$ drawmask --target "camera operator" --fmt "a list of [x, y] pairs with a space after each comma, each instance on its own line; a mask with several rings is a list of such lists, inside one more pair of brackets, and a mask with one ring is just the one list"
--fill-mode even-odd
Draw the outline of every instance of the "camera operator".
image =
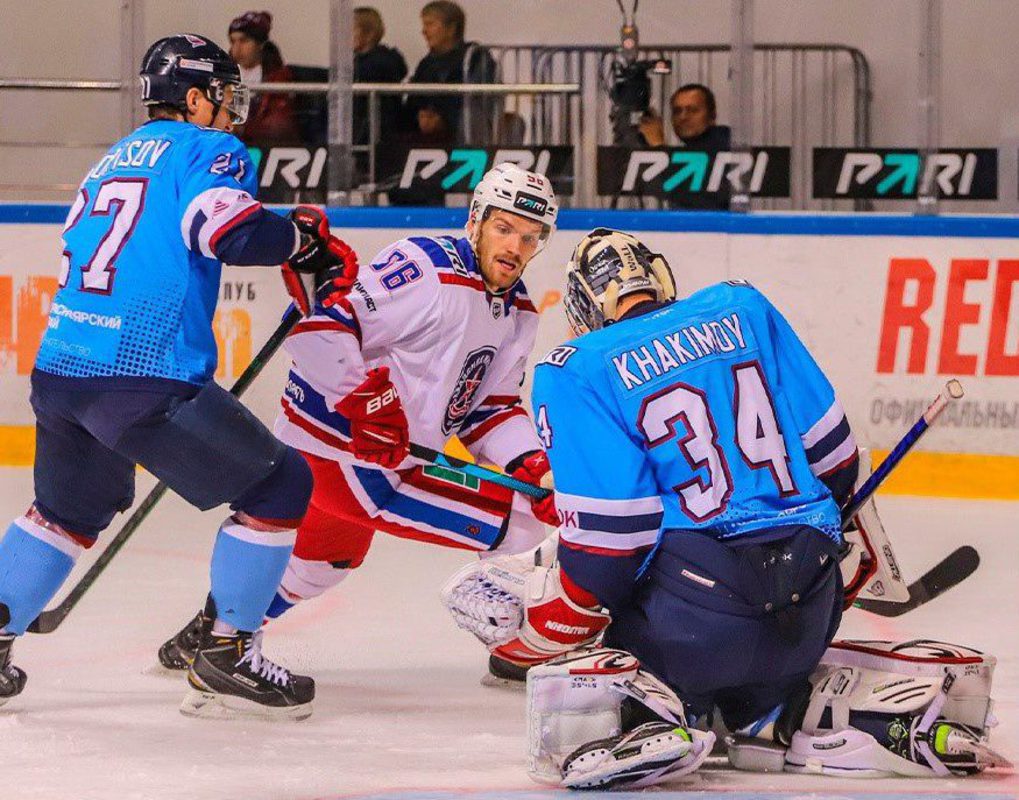
[[[731, 146], [731, 131], [729, 126], [715, 124], [716, 118], [716, 101], [712, 90], [703, 84], [689, 83], [678, 88], [670, 98], [671, 120], [673, 131], [683, 145], [692, 149], [710, 152], [728, 151]], [[656, 147], [666, 145], [663, 119], [650, 108], [641, 118], [637, 128], [643, 146]], [[671, 207], [707, 210], [726, 210], [729, 206], [729, 191], [712, 195], [698, 195], [670, 200]]]
[[[684, 146], [706, 151], [725, 151], [730, 149], [731, 143], [730, 127], [716, 124], [716, 101], [712, 90], [703, 84], [691, 83], [679, 87], [670, 98], [671, 120], [674, 133]], [[646, 146], [661, 146], [666, 144], [662, 118], [650, 108], [640, 121], [638, 128]]]

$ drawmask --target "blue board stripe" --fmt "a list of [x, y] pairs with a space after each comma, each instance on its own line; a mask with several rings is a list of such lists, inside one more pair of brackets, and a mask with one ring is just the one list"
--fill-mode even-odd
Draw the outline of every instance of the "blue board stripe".
[[[592, 209], [565, 209], [559, 214], [558, 229], [584, 231], [603, 226], [633, 231], [666, 232], [692, 232], [769, 235], [807, 235], [985, 238], [1019, 238], [1019, 216], [914, 216], [910, 214], [790, 214], [771, 213], [737, 214], [725, 212], [627, 211]], [[462, 228], [466, 219], [466, 209], [384, 207], [374, 208], [329, 208], [328, 213], [331, 224], [339, 228], [408, 228], [416, 230], [438, 230], [454, 232]], [[0, 224], [63, 224], [70, 206], [58, 204], [0, 204]]]

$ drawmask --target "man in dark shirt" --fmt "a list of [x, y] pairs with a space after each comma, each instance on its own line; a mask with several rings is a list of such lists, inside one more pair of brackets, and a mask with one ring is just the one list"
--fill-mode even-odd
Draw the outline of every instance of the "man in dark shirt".
[[[712, 90], [703, 84], [690, 83], [679, 87], [670, 98], [671, 120], [674, 133], [686, 148], [711, 152], [728, 151], [731, 147], [731, 129], [727, 126], [715, 124], [717, 111], [716, 101]], [[671, 205], [678, 208], [712, 210], [726, 210], [729, 206], [729, 191], [724, 191], [714, 195], [691, 195], [671, 200]], [[647, 146], [656, 147], [666, 145], [662, 118], [650, 110], [642, 119], [638, 127], [639, 132]]]
[[[410, 83], [493, 83], [496, 76], [496, 64], [487, 51], [464, 41], [465, 15], [460, 6], [450, 0], [434, 0], [425, 5], [421, 11], [422, 31], [430, 52], [419, 62]], [[410, 95], [406, 105], [407, 118], [410, 129], [436, 136], [438, 124], [449, 139], [462, 140], [461, 125], [463, 102], [461, 96], [449, 95], [423, 96]], [[464, 61], [471, 50], [465, 75]], [[472, 139], [480, 139], [472, 130]], [[472, 110], [479, 104], [471, 103]], [[475, 140], [472, 144], [483, 143]]]
[[[383, 20], [378, 11], [371, 7], [359, 7], [354, 9], [354, 81], [366, 83], [398, 83], [406, 77], [408, 70], [403, 55], [396, 49], [380, 44], [385, 31]], [[400, 111], [400, 101], [398, 95], [381, 95], [378, 100], [379, 114], [379, 138], [391, 137], [399, 125]], [[370, 135], [370, 116], [369, 99], [367, 95], [356, 95], [353, 100], [353, 144], [368, 144]]]

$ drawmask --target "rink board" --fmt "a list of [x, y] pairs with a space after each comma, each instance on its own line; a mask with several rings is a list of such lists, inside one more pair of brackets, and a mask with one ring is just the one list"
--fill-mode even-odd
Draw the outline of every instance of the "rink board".
[[[903, 493], [1017, 499], [1019, 488], [1019, 219], [1012, 217], [918, 217], [883, 215], [810, 215], [579, 211], [563, 211], [557, 235], [528, 269], [526, 283], [542, 315], [535, 357], [569, 337], [561, 299], [565, 264], [579, 237], [598, 224], [632, 231], [669, 258], [682, 295], [725, 279], [747, 279], [767, 294], [791, 321], [834, 383], [860, 441], [881, 453], [891, 448], [950, 377], [960, 377], [968, 393], [964, 401], [948, 411], [890, 483], [889, 490]], [[0, 465], [30, 465], [33, 451], [28, 373], [46, 323], [60, 251], [60, 229], [67, 207], [44, 205], [0, 206]], [[215, 327], [222, 355], [217, 378], [228, 385], [277, 324], [285, 302], [279, 278], [272, 269], [226, 268]], [[457, 232], [465, 214], [460, 209], [333, 209], [332, 222], [365, 262], [386, 245], [403, 236]], [[282, 366], [278, 365], [254, 386], [247, 401], [266, 418], [275, 412]]]

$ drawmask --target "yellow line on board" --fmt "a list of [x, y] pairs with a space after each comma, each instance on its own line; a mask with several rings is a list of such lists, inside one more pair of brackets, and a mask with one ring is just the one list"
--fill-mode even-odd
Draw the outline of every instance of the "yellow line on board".
[[[882, 488], [883, 493], [894, 494], [1003, 500], [1019, 500], [1019, 456], [912, 451], [892, 473]], [[887, 457], [888, 450], [873, 450], [873, 457], [875, 466]]]
[[[890, 494], [1006, 500], [1019, 500], [1019, 457], [1013, 456], [913, 451], [890, 476], [881, 491]], [[35, 448], [34, 426], [0, 425], [0, 466], [31, 466], [34, 460]], [[446, 449], [450, 454], [462, 458], [471, 458], [464, 447], [454, 444]], [[875, 466], [888, 456], [888, 450], [873, 450]]]

